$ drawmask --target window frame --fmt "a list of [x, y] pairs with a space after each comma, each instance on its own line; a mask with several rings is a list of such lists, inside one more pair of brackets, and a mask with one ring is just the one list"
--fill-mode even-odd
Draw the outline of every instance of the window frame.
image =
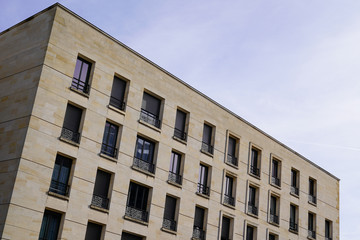
[[[91, 87], [92, 79], [93, 72], [95, 67], [95, 62], [79, 54], [76, 59], [74, 71], [72, 78], [72, 83], [71, 81], [70, 89], [78, 93], [87, 97], [89, 96]], [[81, 81], [82, 68], [84, 63], [88, 65], [89, 65], [89, 67], [86, 74], [85, 81]], [[78, 61], [81, 61], [81, 64], [79, 72], [79, 79], [76, 78], [75, 75], [77, 67]], [[74, 85], [74, 80], [77, 81]], [[83, 85], [79, 84], [80, 81]], [[80, 85], [81, 87], [78, 86]]]
[[[260, 193], [260, 186], [257, 184], [252, 182], [248, 182], [247, 187], [247, 194], [246, 199], [247, 197], [246, 206], [246, 212], [247, 214], [256, 218], [258, 218], [259, 214], [259, 209], [260, 203], [259, 205]], [[251, 192], [255, 191], [255, 193], [254, 194]]]
[[[151, 176], [155, 176], [156, 166], [156, 161], [157, 149], [158, 143], [153, 140], [148, 138], [141, 135], [137, 135], [135, 146], [133, 162], [132, 168], [136, 170], [140, 171]], [[150, 150], [148, 151], [151, 153], [147, 156], [150, 156], [150, 162], [149, 159], [145, 159], [143, 158], [144, 152], [144, 148], [146, 152], [148, 150], [143, 147], [147, 147], [145, 146], [148, 145]], [[137, 147], [140, 145], [139, 140], [143, 141], [141, 149]], [[138, 150], [141, 150], [140, 157], [138, 157]]]
[[[128, 189], [128, 193], [127, 197], [125, 215], [125, 219], [127, 219], [132, 220], [136, 222], [140, 221], [141, 222], [148, 223], [149, 221], [150, 210], [151, 200], [152, 188], [142, 184], [140, 184], [134, 181], [130, 181]], [[140, 202], [141, 207], [138, 207], [138, 199], [139, 195], [139, 190], [144, 191], [146, 188], [145, 192], [140, 193], [142, 194], [143, 199], [139, 200], [141, 203]], [[133, 191], [135, 185], [136, 188], [135, 193], [135, 199], [131, 199], [133, 193], [130, 191]], [[138, 218], [136, 211], [140, 211], [142, 215]], [[135, 216], [133, 216], [134, 211], [135, 212]], [[134, 204], [130, 202], [132, 202], [133, 200]]]
[[[268, 222], [276, 226], [279, 226], [280, 222], [280, 199], [281, 199], [279, 194], [270, 190], [269, 191], [269, 200], [268, 204], [269, 204], [268, 218]], [[272, 207], [273, 205], [273, 199], [275, 199], [275, 212]]]
[[[300, 171], [294, 168], [291, 168], [290, 177], [290, 194], [298, 198], [299, 197], [300, 189]], [[293, 173], [296, 173], [296, 176], [294, 177]], [[295, 179], [295, 183], [294, 185], [294, 181]]]
[[[184, 157], [185, 155], [173, 149], [171, 152], [169, 174], [167, 182], [171, 184], [175, 184], [177, 186], [181, 186], [182, 184], [182, 180], [184, 161]], [[174, 163], [177, 161], [175, 161], [173, 156], [178, 156], [177, 164]], [[176, 164], [176, 167], [175, 168], [179, 171], [174, 171], [174, 167]]]
[[[160, 229], [175, 232], [177, 231], [178, 220], [179, 210], [180, 199], [179, 198], [169, 194], [166, 194], [164, 208], [164, 209], [162, 228]], [[173, 211], [173, 215], [174, 215], [173, 219], [171, 219], [165, 218], [166, 212], [167, 202], [167, 197], [175, 199], [175, 205]], [[170, 223], [170, 227], [166, 226], [166, 221], [164, 220], [168, 220]], [[174, 222], [171, 222], [172, 221]]]
[[[177, 140], [181, 142], [186, 143], [187, 141], [188, 130], [189, 118], [189, 112], [183, 109], [178, 107], [176, 110], [175, 118], [174, 131], [173, 139]], [[179, 111], [181, 114], [185, 114], [184, 123], [183, 121], [184, 128], [182, 132], [182, 130], [177, 128], [178, 116]]]
[[88, 221], [85, 234], [85, 239], [87, 240], [88, 238], [86, 237], [91, 236], [93, 235], [89, 235], [87, 234], [91, 234], [93, 233], [88, 232], [89, 226], [90, 224], [94, 226], [94, 225], [98, 225], [95, 227], [101, 227], [100, 236], [100, 238], [98, 238], [99, 240], [104, 238], [105, 229], [105, 225], [102, 224], [97, 222], [92, 221]]
[[[225, 155], [224, 162], [228, 165], [235, 168], [236, 169], [238, 169], [239, 162], [240, 144], [240, 136], [228, 130], [227, 131], [226, 138]], [[230, 139], [230, 138], [234, 140], [235, 142], [235, 147], [233, 156], [229, 153]]]
[[[40, 227], [39, 235], [39, 239], [52, 239], [47, 235], [51, 234], [48, 229], [49, 229], [49, 222], [52, 221], [52, 220], [48, 218], [49, 216], [54, 217], [59, 219], [54, 219], [58, 221], [59, 222], [55, 223], [57, 226], [56, 234], [56, 238], [54, 238], [54, 240], [58, 239], [61, 235], [63, 223], [64, 213], [59, 212], [48, 209], [45, 209], [44, 213], [43, 214], [42, 221]], [[47, 216], [47, 218], [45, 221], [45, 216]], [[48, 222], [43, 222], [46, 221]]]
[[[160, 130], [162, 125], [162, 119], [164, 104], [164, 98], [160, 97], [160, 96], [149, 91], [145, 89], [144, 88], [141, 105], [139, 122], [153, 129]], [[154, 113], [149, 110], [148, 106], [144, 106], [144, 103], [146, 103], [144, 99], [146, 95], [150, 96], [149, 100], [150, 99], [152, 98], [157, 100], [159, 105], [158, 108], [159, 108], [157, 113]]]
[[[273, 154], [271, 154], [270, 161], [270, 170], [269, 179], [270, 185], [271, 185], [277, 188], [281, 189], [281, 185], [282, 167], [282, 159], [278, 157]], [[274, 171], [274, 165], [275, 161], [277, 164], [276, 171]]]
[[[63, 121], [60, 137], [59, 139], [70, 144], [77, 146], [79, 146], [81, 139], [83, 124], [85, 116], [86, 109], [74, 103], [69, 101], [66, 106]], [[68, 106], [70, 106], [77, 109], [81, 111], [81, 112], [78, 123], [76, 129], [69, 129], [72, 128], [68, 124], [71, 117], [68, 113]]]
[[[200, 151], [205, 154], [209, 156], [213, 157], [214, 151], [215, 135], [216, 127], [213, 125], [207, 122], [204, 122], [203, 127], [201, 147]], [[206, 134], [205, 132], [206, 130], [204, 129], [210, 129], [211, 132], [210, 132]], [[205, 137], [207, 134], [209, 139], [205, 139]]]
[[[196, 193], [202, 196], [206, 196], [209, 197], [210, 195], [211, 170], [211, 166], [205, 164], [201, 162], [200, 161], [199, 168], [199, 173], [198, 178], [197, 191]], [[203, 170], [205, 171], [202, 171]]]
[[[253, 177], [259, 179], [261, 179], [261, 170], [262, 152], [262, 148], [252, 143], [250, 143], [249, 153], [248, 166], [248, 174]], [[257, 151], [256, 166], [254, 166], [254, 162], [253, 153]]]
[[[51, 195], [68, 198], [70, 194], [70, 188], [72, 181], [73, 171], [75, 163], [75, 159], [73, 158], [58, 152], [56, 155], [53, 169], [50, 184], [49, 190], [49, 194]], [[54, 176], [56, 167], [55, 167], [58, 160], [58, 158], [64, 158], [70, 161], [70, 165], [68, 175], [65, 183], [59, 180], [63, 167], [64, 163], [62, 161], [58, 171], [58, 175], [56, 179], [54, 179]], [[65, 193], [59, 193], [58, 190], [60, 189], [56, 189], [56, 191], [54, 191], [56, 187], [54, 187], [54, 184], [58, 186], [60, 182], [61, 184], [59, 185], [66, 185], [66, 188]]]
[[[126, 109], [126, 103], [128, 95], [129, 88], [130, 82], [129, 80], [125, 78], [118, 74], [114, 74], [112, 85], [109, 98], [109, 108], [113, 109], [117, 111], [120, 111], [120, 113], [124, 113]], [[122, 99], [116, 98], [119, 96], [113, 96], [114, 87], [115, 81], [121, 81], [125, 84], [122, 95], [123, 95]]]
[[308, 199], [308, 203], [315, 205], [317, 204], [317, 180], [311, 177], [309, 177]]
[[[92, 200], [90, 206], [91, 208], [107, 212], [109, 210], [110, 206], [112, 192], [114, 173], [108, 171], [100, 168], [98, 168], [96, 174], [95, 178], [93, 191], [92, 196]], [[108, 179], [107, 185], [106, 196], [94, 192], [98, 189], [97, 187], [99, 183], [99, 176], [100, 178], [99, 172], [102, 172], [107, 175]]]

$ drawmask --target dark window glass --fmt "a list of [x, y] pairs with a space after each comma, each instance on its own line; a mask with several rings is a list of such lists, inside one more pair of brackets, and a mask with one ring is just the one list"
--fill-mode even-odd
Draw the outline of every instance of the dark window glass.
[[91, 68], [91, 63], [79, 57], [78, 58], [76, 64], [73, 78], [71, 86], [73, 88], [81, 91], [85, 93], [88, 93], [89, 87], [89, 80]]
[[256, 204], [256, 188], [255, 188], [251, 186], [249, 186], [249, 203], [251, 206], [255, 206]]
[[129, 233], [124, 232], [123, 231], [121, 240], [143, 240], [143, 238], [139, 236], [134, 235]]
[[194, 226], [199, 228], [200, 229], [204, 229], [204, 221], [205, 213], [205, 209], [198, 207], [197, 208], [196, 206], [195, 211]]
[[175, 214], [177, 199], [169, 196], [166, 196], [165, 209], [164, 214], [164, 218], [170, 220], [175, 220]]
[[59, 229], [61, 220], [61, 214], [47, 210], [45, 210], [43, 217], [42, 223], [40, 231], [39, 240], [56, 240], [58, 236]]
[[251, 166], [255, 168], [258, 168], [258, 153], [259, 153], [256, 149], [252, 149], [251, 152], [252, 152], [251, 157]]
[[277, 198], [273, 196], [271, 196], [270, 203], [270, 214], [275, 215], [277, 215]]
[[212, 127], [206, 124], [204, 124], [203, 135], [203, 142], [207, 144], [207, 145], [211, 145], [212, 135]]
[[106, 209], [108, 209], [109, 201], [108, 197], [109, 193], [109, 189], [111, 177], [111, 174], [97, 169], [97, 173], [94, 188], [92, 203], [92, 205]]
[[99, 240], [101, 239], [102, 227], [101, 225], [89, 222], [88, 221], [86, 233], [85, 240]]
[[67, 107], [66, 111], [65, 116], [63, 127], [67, 129], [73, 131], [71, 132], [77, 133], [79, 132], [79, 128], [81, 120], [82, 113], [82, 109], [81, 109], [70, 104], [68, 104]]
[[111, 157], [116, 157], [117, 151], [116, 147], [118, 132], [118, 126], [108, 122], [106, 122], [103, 139], [101, 152]]
[[294, 187], [298, 187], [297, 175], [297, 171], [293, 169], [291, 171], [291, 186]]
[[52, 192], [63, 195], [68, 195], [68, 183], [72, 164], [72, 160], [66, 157], [59, 155], [57, 155], [52, 176], [51, 184], [49, 190]]
[[144, 211], [146, 211], [147, 207], [148, 197], [149, 189], [146, 187], [139, 185], [135, 183], [131, 182], [130, 184], [128, 198], [128, 202], [127, 206], [132, 207], [139, 210]]
[[296, 223], [296, 206], [292, 205], [290, 205], [290, 222], [292, 223]]
[[144, 92], [142, 104], [142, 109], [146, 110], [146, 111], [154, 116], [154, 117], [159, 118], [161, 102], [161, 100], [149, 94], [145, 93]]
[[228, 155], [235, 157], [236, 153], [236, 139], [235, 139], [231, 137], [229, 137], [228, 150]]
[[135, 157], [142, 160], [146, 162], [153, 163], [153, 159], [155, 144], [152, 142], [148, 140], [138, 136], [137, 141], [135, 155]]
[[124, 110], [125, 102], [124, 102], [126, 86], [126, 81], [123, 80], [115, 76], [113, 82], [111, 93], [110, 101], [110, 105], [111, 105], [121, 110]]
[[208, 174], [208, 167], [204, 165], [200, 164], [199, 179], [199, 183], [205, 186], [207, 186]]
[[246, 240], [253, 240], [254, 238], [254, 229], [253, 227], [248, 225], [247, 228], [246, 236]]
[[332, 238], [332, 225], [331, 221], [327, 220], [325, 220], [325, 237], [328, 238]]
[[277, 178], [278, 178], [279, 174], [278, 169], [279, 171], [279, 163], [278, 161], [273, 159], [272, 162], [272, 177]]
[[175, 127], [176, 129], [182, 132], [185, 132], [186, 116], [187, 114], [184, 112], [178, 109], [177, 110], [176, 116]]
[[172, 173], [179, 175], [180, 173], [181, 159], [181, 155], [177, 153], [173, 152], [171, 154], [170, 169], [168, 170]]
[[315, 196], [315, 180], [311, 179], [309, 179], [309, 195], [314, 196]]
[[316, 230], [314, 228], [314, 214], [310, 213], [308, 213], [308, 230], [312, 231]]
[[224, 216], [223, 215], [222, 222], [221, 239], [222, 240], [229, 240], [230, 238], [230, 227], [231, 219]]
[[225, 195], [232, 197], [233, 197], [233, 180], [235, 180], [231, 177], [227, 176], [225, 178]]
[[276, 240], [276, 236], [270, 233], [269, 236], [269, 240]]

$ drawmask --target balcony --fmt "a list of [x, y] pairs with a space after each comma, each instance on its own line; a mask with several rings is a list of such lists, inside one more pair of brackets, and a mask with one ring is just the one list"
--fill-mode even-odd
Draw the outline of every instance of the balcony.
[[168, 181], [176, 184], [181, 185], [182, 183], [182, 176], [176, 173], [170, 172], [169, 171]]
[[234, 197], [224, 194], [224, 203], [232, 206], [235, 206], [235, 201]]
[[312, 195], [309, 194], [308, 197], [308, 201], [311, 203], [316, 204], [316, 196]]
[[82, 93], [88, 94], [89, 92], [89, 84], [86, 82], [82, 81], [79, 79], [73, 78], [71, 85], [71, 89], [73, 89], [77, 91], [84, 92]]
[[210, 188], [205, 185], [200, 183], [199, 183], [198, 184], [197, 193], [209, 196], [210, 194], [209, 189]]
[[164, 218], [163, 221], [162, 227], [169, 230], [174, 231], [178, 230], [177, 229], [177, 225], [176, 221], [172, 219], [168, 219]]
[[299, 196], [299, 188], [294, 186], [291, 186], [290, 191], [290, 193], [295, 195], [298, 196]]
[[116, 148], [113, 146], [103, 143], [102, 142], [101, 153], [113, 158], [116, 158], [117, 156], [117, 148]]
[[127, 206], [126, 209], [125, 216], [130, 217], [130, 218], [144, 222], [148, 222], [148, 213], [147, 211], [138, 209], [133, 207]]
[[106, 197], [94, 194], [92, 200], [91, 205], [96, 207], [104, 209], [108, 209], [109, 207], [109, 199]]
[[316, 232], [313, 230], [308, 230], [308, 237], [314, 239], [316, 239]]
[[298, 232], [298, 224], [291, 220], [289, 222], [289, 230], [291, 231]]
[[277, 177], [272, 176], [271, 178], [271, 182], [273, 185], [280, 186], [280, 179]]
[[152, 174], [154, 174], [155, 170], [155, 166], [154, 164], [143, 160], [138, 158], [134, 157], [133, 163], [133, 167], [137, 168], [146, 172], [148, 172]]
[[187, 134], [186, 132], [175, 128], [174, 131], [174, 137], [175, 137], [181, 140], [186, 141]]
[[258, 209], [255, 205], [254, 203], [249, 202], [248, 205], [248, 213], [252, 214], [257, 216], [258, 214]]
[[121, 100], [111, 96], [110, 99], [110, 100], [109, 104], [114, 107], [122, 111], [125, 109], [125, 102]]
[[226, 162], [232, 165], [237, 166], [238, 166], [238, 160], [235, 156], [228, 154], [226, 160]]
[[254, 175], [259, 177], [260, 176], [260, 172], [259, 168], [255, 167], [257, 166], [252, 166], [251, 164], [250, 169], [250, 173]]
[[49, 191], [60, 195], [67, 196], [68, 196], [69, 190], [69, 185], [63, 183], [58, 181], [52, 180], [50, 186]]
[[279, 224], [279, 216], [278, 216], [274, 214], [270, 214], [270, 222], [272, 223]]
[[141, 109], [140, 116], [140, 120], [141, 120], [147, 123], [156, 127], [156, 128], [160, 128], [161, 121], [160, 121], [159, 117], [151, 113], [144, 109]]
[[205, 240], [205, 232], [202, 228], [195, 226], [194, 225], [193, 231], [192, 238], [198, 240]]
[[76, 132], [65, 127], [63, 127], [61, 133], [61, 138], [63, 138], [64, 139], [78, 144], [80, 140], [80, 133]]

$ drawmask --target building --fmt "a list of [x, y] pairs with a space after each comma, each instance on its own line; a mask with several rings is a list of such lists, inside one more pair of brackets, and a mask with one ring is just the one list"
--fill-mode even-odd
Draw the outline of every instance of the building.
[[131, 240], [180, 239], [339, 239], [339, 179], [182, 81], [61, 5], [56, 4], [4, 31], [0, 36], [0, 239], [127, 239]]

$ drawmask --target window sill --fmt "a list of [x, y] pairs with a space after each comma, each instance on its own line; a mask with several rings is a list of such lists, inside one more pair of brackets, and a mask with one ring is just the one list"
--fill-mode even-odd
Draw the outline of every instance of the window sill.
[[281, 190], [281, 186], [271, 183], [270, 184], [270, 185], [280, 190]]
[[161, 230], [168, 233], [175, 235], [177, 235], [177, 232], [172, 230], [167, 229], [163, 227], [161, 227]]
[[298, 235], [298, 231], [297, 231], [290, 229], [289, 228], [289, 232], [293, 233], [294, 234]]
[[160, 133], [161, 133], [161, 129], [156, 127], [155, 126], [148, 123], [140, 119], [138, 120], [139, 122], [140, 123]]
[[99, 156], [107, 159], [111, 161], [116, 162], [119, 160], [115, 158], [114, 158], [102, 153], [99, 153]]
[[314, 240], [315, 240], [317, 239], [309, 236], [307, 236], [307, 239]]
[[290, 191], [290, 195], [295, 196], [293, 197], [299, 198], [299, 195], [296, 194], [291, 192]]
[[200, 152], [212, 158], [214, 157], [214, 155], [208, 152], [201, 149], [200, 148]]
[[273, 221], [268, 221], [268, 223], [274, 226], [278, 227], [281, 225], [279, 223], [271, 222]]
[[247, 212], [247, 216], [248, 215], [257, 219], [259, 218], [259, 216], [251, 213], [249, 212]]
[[260, 176], [254, 174], [250, 172], [248, 174], [253, 177], [259, 180], [261, 180]]
[[64, 200], [69, 201], [69, 197], [67, 196], [66, 196], [59, 194], [49, 191], [46, 193], [50, 196], [51, 196]]
[[110, 210], [106, 209], [93, 205], [88, 206], [92, 209], [100, 211], [100, 212], [109, 213], [109, 211]]
[[80, 145], [81, 144], [72, 141], [64, 138], [60, 136], [59, 139], [60, 140], [74, 146], [79, 147]]
[[196, 196], [197, 195], [206, 199], [209, 199], [211, 197], [209, 195], [201, 194], [203, 193], [196, 192]]
[[227, 207], [235, 210], [237, 208], [233, 205], [227, 204], [228, 203], [223, 203], [223, 205]]
[[236, 165], [230, 163], [226, 161], [225, 160], [225, 164], [232, 167], [236, 169], [238, 169], [240, 168]]
[[144, 170], [135, 166], [132, 165], [131, 168], [134, 170], [138, 171], [147, 175], [154, 178], [155, 176], [155, 174]]
[[187, 145], [187, 141], [179, 138], [175, 136], [172, 137], [172, 138], [177, 141], [185, 145]]
[[146, 222], [130, 217], [125, 215], [124, 218], [124, 219], [134, 222], [147, 226], [148, 226], [148, 224], [150, 223]]
[[171, 181], [167, 180], [167, 183], [176, 187], [181, 188], [182, 188], [182, 185], [179, 184]]
[[317, 207], [317, 204], [313, 202], [309, 201], [308, 202], [309, 204], [314, 206]]
[[125, 115], [125, 111], [119, 109], [113, 106], [109, 105], [108, 104], [108, 108], [114, 111], [123, 115]]
[[[69, 88], [70, 90], [75, 92], [87, 98], [89, 98], [89, 94], [88, 93], [84, 93], [84, 92], [74, 88], [70, 87]], [[90, 86], [89, 87], [90, 89]]]

